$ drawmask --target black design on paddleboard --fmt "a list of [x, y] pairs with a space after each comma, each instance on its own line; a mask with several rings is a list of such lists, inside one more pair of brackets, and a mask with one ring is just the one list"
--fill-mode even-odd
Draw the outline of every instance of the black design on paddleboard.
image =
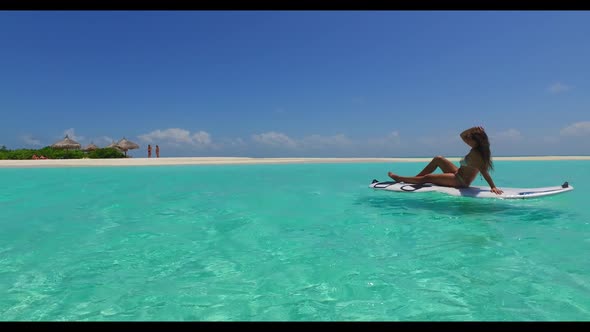
[[375, 184], [374, 188], [385, 188], [389, 186], [398, 183], [394, 181], [388, 181], [386, 182], [379, 182]]

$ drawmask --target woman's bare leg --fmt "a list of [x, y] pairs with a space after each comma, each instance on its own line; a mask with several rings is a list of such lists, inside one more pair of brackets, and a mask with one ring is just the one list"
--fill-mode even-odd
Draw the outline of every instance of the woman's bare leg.
[[433, 173], [438, 166], [444, 173], [456, 173], [458, 169], [452, 162], [445, 158], [441, 156], [435, 156], [431, 161], [421, 172], [415, 176], [422, 176]]
[[452, 187], [461, 187], [462, 184], [456, 179], [455, 174], [450, 173], [436, 174], [429, 174], [422, 176], [409, 177], [405, 177], [399, 176], [389, 171], [388, 175], [397, 182], [402, 182], [406, 183], [415, 184], [431, 183], [437, 185]]

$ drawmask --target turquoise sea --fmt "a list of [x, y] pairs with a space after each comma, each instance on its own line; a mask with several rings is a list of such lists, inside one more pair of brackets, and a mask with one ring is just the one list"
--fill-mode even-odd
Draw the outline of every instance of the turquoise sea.
[[[567, 180], [576, 190], [561, 195], [523, 201], [509, 201], [451, 197], [436, 193], [394, 193], [373, 191], [367, 187], [372, 179], [385, 180], [388, 170], [410, 175], [416, 174], [426, 163], [368, 164], [316, 164], [0, 169], [0, 319], [4, 321], [106, 320], [129, 321], [270, 321], [487, 321], [590, 320], [590, 161], [497, 161], [492, 176], [498, 187], [538, 187], [559, 185]], [[487, 185], [479, 176], [474, 185]]]

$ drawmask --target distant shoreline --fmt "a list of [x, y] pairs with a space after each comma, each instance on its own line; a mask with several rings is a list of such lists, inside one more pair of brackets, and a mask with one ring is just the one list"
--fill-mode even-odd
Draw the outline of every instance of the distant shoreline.
[[[0, 160], [0, 168], [28, 168], [51, 167], [91, 167], [114, 166], [161, 166], [184, 165], [227, 165], [250, 164], [291, 164], [314, 163], [384, 163], [407, 162], [428, 162], [432, 158], [316, 158], [261, 158], [239, 157], [172, 157], [168, 158], [136, 158], [114, 159], [60, 159], [38, 160]], [[521, 157], [494, 157], [493, 161], [553, 161], [576, 160], [586, 160], [590, 161], [590, 156], [525, 156]], [[454, 162], [458, 162], [461, 157], [449, 157], [448, 159]]]

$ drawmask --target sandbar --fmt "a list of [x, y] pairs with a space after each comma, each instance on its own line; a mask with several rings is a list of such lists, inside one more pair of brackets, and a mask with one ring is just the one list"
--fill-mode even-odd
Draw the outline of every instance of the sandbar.
[[[168, 157], [164, 158], [132, 158], [110, 159], [59, 159], [37, 160], [0, 160], [0, 168], [26, 168], [49, 167], [90, 167], [113, 166], [161, 166], [184, 165], [220, 165], [243, 164], [290, 164], [313, 163], [388, 163], [411, 162], [428, 162], [432, 158], [391, 157], [393, 158], [309, 158], [305, 157], [297, 158], [261, 158], [239, 157]], [[544, 161], [567, 160], [590, 160], [590, 156], [516, 156], [514, 157], [493, 157], [493, 161]], [[448, 159], [454, 162], [458, 162], [461, 157], [449, 157]]]

